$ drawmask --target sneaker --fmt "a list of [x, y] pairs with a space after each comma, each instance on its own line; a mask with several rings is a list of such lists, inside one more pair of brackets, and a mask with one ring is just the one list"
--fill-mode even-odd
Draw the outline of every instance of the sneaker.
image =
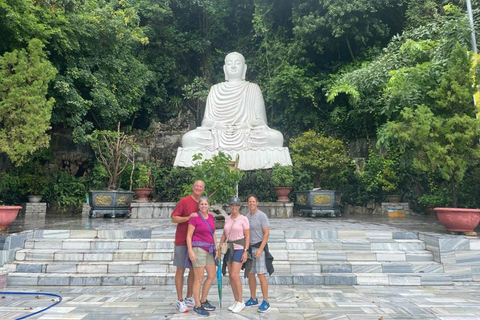
[[206, 301], [201, 303], [201, 307], [202, 306], [204, 310], [209, 311], [215, 311], [216, 307], [212, 305], [211, 304], [208, 300], [208, 298]]
[[186, 305], [184, 300], [178, 300], [176, 304], [176, 309], [180, 312], [184, 313], [189, 311], [188, 307]]
[[187, 307], [191, 307], [191, 308], [195, 307], [195, 301], [193, 297], [188, 297], [190, 298], [186, 298], [184, 299], [185, 303], [185, 304]]
[[270, 310], [270, 304], [264, 300], [260, 306], [257, 310], [257, 311], [262, 313], [267, 312]]
[[203, 316], [208, 316], [211, 314], [207, 311], [200, 305], [198, 308], [196, 307], [193, 308], [193, 312], [196, 314]]
[[234, 313], [238, 313], [242, 311], [245, 307], [245, 303], [243, 302], [237, 302], [235, 306], [231, 311]]
[[228, 307], [228, 310], [231, 311], [234, 309], [237, 303], [237, 301], [234, 301], [234, 303]]
[[245, 306], [248, 307], [255, 306], [253, 305], [258, 305], [258, 298], [254, 300], [252, 297], [246, 302], [245, 301]]

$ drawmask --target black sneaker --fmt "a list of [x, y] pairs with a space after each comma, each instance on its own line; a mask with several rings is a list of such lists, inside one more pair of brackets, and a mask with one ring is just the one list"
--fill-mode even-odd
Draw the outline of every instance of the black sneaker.
[[201, 304], [198, 308], [196, 307], [193, 308], [193, 312], [199, 315], [204, 316], [208, 316], [211, 314], [203, 308]]
[[210, 304], [210, 303], [207, 298], [207, 300], [206, 301], [201, 303], [201, 307], [202, 306], [204, 310], [209, 311], [215, 311], [216, 307]]

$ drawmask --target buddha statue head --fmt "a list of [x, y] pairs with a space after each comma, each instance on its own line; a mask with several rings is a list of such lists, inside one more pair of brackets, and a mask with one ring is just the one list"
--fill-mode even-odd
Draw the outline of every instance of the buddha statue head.
[[245, 59], [241, 53], [233, 52], [228, 54], [225, 58], [225, 63], [223, 68], [225, 75], [225, 80], [229, 82], [242, 81], [246, 79], [247, 66], [245, 63]]

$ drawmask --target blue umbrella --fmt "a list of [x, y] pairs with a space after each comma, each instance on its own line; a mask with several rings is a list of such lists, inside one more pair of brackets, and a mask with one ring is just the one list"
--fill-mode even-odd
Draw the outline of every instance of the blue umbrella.
[[217, 278], [218, 291], [219, 299], [219, 303], [220, 309], [222, 306], [222, 261], [221, 256], [220, 254], [220, 259], [218, 259]]

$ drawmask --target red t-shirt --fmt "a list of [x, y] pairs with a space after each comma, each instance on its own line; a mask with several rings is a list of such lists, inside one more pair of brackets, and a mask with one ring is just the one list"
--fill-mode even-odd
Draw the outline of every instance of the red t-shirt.
[[[172, 216], [176, 216], [187, 217], [192, 213], [198, 211], [198, 203], [192, 196], [188, 196], [183, 198], [178, 202], [176, 207], [172, 213]], [[175, 236], [175, 245], [186, 245], [186, 238], [188, 226], [188, 222], [178, 223]]]
[[[195, 217], [189, 220], [189, 224], [195, 227], [192, 238], [192, 242], [199, 241], [212, 244], [214, 243], [212, 234], [210, 230], [203, 220], [200, 213], [197, 213], [200, 215], [197, 217]], [[215, 221], [213, 215], [209, 214], [207, 219], [204, 220], [209, 224], [211, 229], [214, 234], [215, 230]], [[207, 247], [200, 247], [204, 250], [208, 252], [209, 248]]]

